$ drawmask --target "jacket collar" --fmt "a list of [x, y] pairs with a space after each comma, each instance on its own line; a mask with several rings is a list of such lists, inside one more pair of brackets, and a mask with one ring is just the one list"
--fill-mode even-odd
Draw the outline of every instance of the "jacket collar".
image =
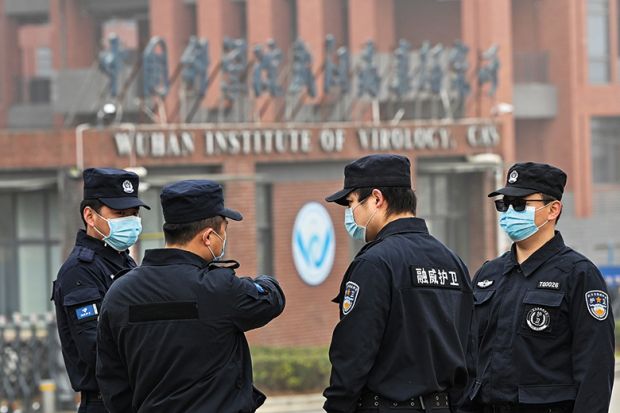
[[97, 254], [102, 256], [113, 260], [117, 260], [120, 258], [126, 258], [128, 255], [128, 251], [118, 251], [109, 246], [106, 245], [104, 241], [95, 238], [88, 235], [85, 230], [79, 230], [76, 237], [76, 245], [93, 251]]
[[559, 231], [556, 231], [554, 237], [536, 251], [525, 261], [519, 265], [516, 256], [516, 244], [513, 243], [506, 262], [504, 266], [504, 274], [507, 275], [516, 267], [520, 267], [526, 277], [528, 277], [552, 257], [558, 254], [565, 246], [563, 239]]
[[376, 240], [383, 239], [391, 235], [402, 233], [416, 232], [423, 233], [428, 233], [428, 229], [424, 220], [420, 218], [413, 217], [409, 218], [401, 218], [391, 222], [384, 226], [379, 232], [376, 237]]
[[191, 265], [200, 268], [208, 268], [209, 262], [191, 252], [175, 248], [162, 248], [160, 249], [156, 249], [146, 250], [142, 265], [145, 266], [154, 266], [177, 265], [181, 264], [186, 265]]

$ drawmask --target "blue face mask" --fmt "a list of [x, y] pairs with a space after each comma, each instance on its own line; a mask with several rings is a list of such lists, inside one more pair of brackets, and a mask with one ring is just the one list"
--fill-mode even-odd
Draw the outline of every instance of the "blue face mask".
[[355, 208], [356, 208], [366, 201], [363, 201], [353, 208], [349, 207], [345, 209], [345, 217], [344, 222], [345, 228], [351, 237], [356, 240], [366, 241], [366, 228], [376, 213], [376, 209], [367, 222], [365, 226], [361, 226], [356, 223], [353, 212]]
[[142, 231], [141, 218], [137, 216], [131, 216], [111, 219], [107, 219], [98, 214], [97, 215], [108, 222], [110, 232], [107, 236], [102, 233], [95, 227], [93, 227], [99, 234], [103, 236], [103, 241], [112, 248], [118, 251], [125, 251], [136, 243], [141, 232]]
[[217, 232], [213, 231], [212, 233], [222, 240], [222, 248], [221, 252], [217, 257], [214, 253], [210, 246], [207, 245], [207, 247], [211, 253], [214, 261], [218, 261], [222, 259], [223, 258], [225, 254], [226, 242], [227, 238], [222, 239], [220, 235]]
[[525, 240], [533, 235], [548, 222], [548, 221], [539, 227], [535, 225], [535, 215], [538, 210], [546, 207], [546, 205], [537, 209], [528, 205], [524, 211], [518, 212], [514, 210], [512, 205], [510, 205], [507, 211], [500, 214], [499, 225], [506, 233], [510, 237], [512, 241], [517, 242]]

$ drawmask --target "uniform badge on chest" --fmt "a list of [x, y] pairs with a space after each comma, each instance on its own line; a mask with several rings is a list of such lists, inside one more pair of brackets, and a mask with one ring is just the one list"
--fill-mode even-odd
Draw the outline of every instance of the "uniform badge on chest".
[[489, 279], [485, 280], [484, 280], [477, 283], [477, 286], [480, 288], [487, 288], [493, 284], [495, 282], [492, 280], [487, 280]]
[[539, 332], [545, 330], [549, 327], [550, 323], [550, 316], [549, 312], [545, 309], [541, 307], [534, 307], [527, 312], [526, 321], [528, 326], [531, 330]]
[[346, 315], [351, 312], [356, 302], [359, 293], [360, 287], [355, 283], [350, 281], [346, 283], [345, 291], [342, 306], [342, 311], [344, 315]]

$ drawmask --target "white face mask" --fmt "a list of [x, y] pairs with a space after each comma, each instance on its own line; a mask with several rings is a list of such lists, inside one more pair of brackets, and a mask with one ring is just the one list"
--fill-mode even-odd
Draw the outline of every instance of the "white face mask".
[[227, 240], [225, 236], [224, 240], [217, 232], [213, 231], [212, 234], [215, 234], [222, 242], [222, 248], [221, 253], [217, 257], [214, 253], [212, 249], [208, 244], [207, 247], [211, 253], [214, 261], [218, 261], [222, 259], [223, 258], [225, 254], [226, 242]]

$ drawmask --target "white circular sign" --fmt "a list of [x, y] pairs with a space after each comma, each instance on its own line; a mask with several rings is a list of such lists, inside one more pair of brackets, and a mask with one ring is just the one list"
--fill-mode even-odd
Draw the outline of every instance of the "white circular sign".
[[292, 248], [294, 261], [297, 271], [304, 282], [313, 286], [321, 284], [328, 276], [333, 266], [335, 254], [335, 234], [332, 221], [327, 211], [320, 203], [311, 202], [304, 205], [298, 213], [293, 227], [292, 238]]

